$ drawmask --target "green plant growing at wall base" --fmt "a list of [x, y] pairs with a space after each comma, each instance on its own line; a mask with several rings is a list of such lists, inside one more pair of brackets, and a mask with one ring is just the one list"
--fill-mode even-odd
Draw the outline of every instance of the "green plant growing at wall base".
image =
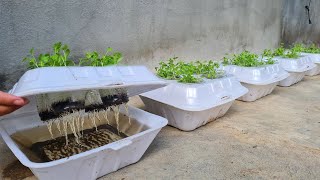
[[95, 51], [86, 53], [85, 58], [80, 59], [80, 63], [79, 64], [83, 66], [104, 66], [115, 65], [119, 63], [122, 59], [123, 58], [121, 53], [120, 52], [116, 52], [112, 54], [109, 54], [113, 51], [110, 47], [106, 49], [106, 53], [104, 55], [100, 56], [98, 52]]
[[34, 48], [31, 49], [29, 53], [31, 53], [21, 61], [26, 62], [28, 62], [28, 68], [31, 69], [42, 67], [57, 66], [72, 66], [76, 64], [71, 60], [69, 58], [70, 50], [67, 44], [64, 45], [60, 42], [58, 42], [53, 45], [53, 53], [40, 54], [37, 59], [34, 54]]

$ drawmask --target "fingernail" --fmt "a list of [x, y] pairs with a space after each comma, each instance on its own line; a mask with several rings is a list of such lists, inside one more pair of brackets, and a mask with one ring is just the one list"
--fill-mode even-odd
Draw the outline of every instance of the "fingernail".
[[25, 104], [24, 100], [22, 99], [18, 99], [14, 101], [13, 100], [13, 104], [19, 106], [21, 106]]
[[29, 102], [29, 100], [27, 98], [23, 97], [24, 103], [24, 104], [28, 104]]

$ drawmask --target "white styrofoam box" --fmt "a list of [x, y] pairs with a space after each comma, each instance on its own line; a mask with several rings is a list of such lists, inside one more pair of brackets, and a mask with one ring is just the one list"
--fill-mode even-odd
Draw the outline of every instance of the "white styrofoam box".
[[312, 61], [312, 62], [316, 63], [320, 63], [320, 54], [312, 53], [301, 53], [302, 56], [308, 56]]
[[320, 54], [308, 53], [301, 53], [301, 55], [304, 55], [309, 57], [313, 62], [313, 63], [317, 64], [315, 65], [317, 66], [312, 69], [307, 71], [306, 74], [308, 76], [312, 76], [320, 74]]
[[315, 65], [309, 56], [305, 56], [301, 55], [299, 58], [295, 59], [286, 58], [278, 57], [273, 58], [277, 61], [278, 61], [282, 68], [289, 72], [304, 72], [309, 70], [315, 67]]
[[[0, 117], [0, 132], [5, 142], [22, 164], [30, 168], [37, 177], [45, 180], [49, 179], [53, 180], [57, 179], [80, 180], [95, 179], [123, 167], [138, 161], [144, 153], [161, 128], [167, 124], [167, 120], [163, 118], [129, 106], [129, 116], [136, 120], [145, 130], [121, 140], [66, 158], [54, 161], [42, 163], [31, 162], [28, 158], [10, 136], [14, 133], [22, 130], [44, 125], [37, 112], [36, 101], [35, 95], [44, 93], [94, 89], [101, 89], [125, 87], [128, 91], [128, 95], [131, 96], [167, 85], [165, 81], [161, 80], [143, 66], [111, 66], [109, 67], [48, 67], [35, 69], [27, 71], [14, 86], [10, 93], [18, 96], [26, 97], [30, 100], [29, 104], [10, 114]], [[128, 115], [122, 106], [121, 113]]]
[[320, 63], [317, 63], [319, 64], [315, 64], [317, 65], [313, 68], [307, 71], [306, 74], [308, 76], [314, 76], [320, 74]]
[[235, 99], [243, 95], [249, 91], [242, 86], [233, 76], [228, 76], [222, 78], [211, 80], [205, 80], [205, 82], [197, 84], [184, 84], [173, 81], [168, 86], [158, 89], [141, 94], [140, 96], [146, 107], [147, 111], [164, 117], [168, 119], [168, 124], [184, 131], [191, 131], [215, 119], [224, 115], [230, 107]]
[[[27, 157], [16, 142], [9, 136], [16, 132], [34, 127], [44, 125], [40, 121], [35, 108], [35, 103], [30, 102], [35, 112], [30, 113], [15, 115], [0, 121], [0, 132], [5, 142], [22, 164], [31, 169], [31, 170], [38, 179], [43, 180], [60, 180], [64, 179], [69, 180], [92, 180], [105, 175], [111, 172], [116, 171], [121, 168], [137, 162], [142, 156], [162, 127], [166, 126], [167, 120], [159, 116], [151, 114], [136, 108], [129, 106], [129, 115], [139, 123], [145, 130], [123, 139], [85, 152], [74, 155], [70, 157], [48, 162], [41, 163], [33, 162]], [[121, 113], [128, 115], [123, 106], [120, 110]]]
[[246, 87], [249, 91], [248, 93], [238, 99], [238, 100], [245, 101], [254, 101], [267, 95], [271, 93], [274, 89], [278, 83], [280, 81], [288, 77], [289, 73], [284, 70], [279, 64], [272, 64], [274, 65], [269, 65], [257, 67], [242, 67], [233, 65], [223, 66], [222, 69], [223, 69], [228, 73], [235, 75], [237, 79], [241, 82], [242, 85]]
[[301, 81], [304, 77], [306, 73], [307, 72], [290, 72], [290, 76], [287, 78], [279, 82], [278, 86], [288, 87]]
[[299, 58], [295, 59], [285, 58], [280, 57], [276, 57], [273, 59], [277, 60], [282, 67], [283, 68], [290, 73], [290, 76], [285, 79], [281, 81], [280, 80], [279, 86], [290, 86], [301, 81], [306, 74], [306, 72], [316, 67], [316, 66], [313, 62], [310, 57], [305, 55], [301, 55]]
[[92, 89], [105, 89], [119, 87], [126, 87], [128, 90], [128, 95], [131, 96], [137, 95], [144, 92], [165, 86], [165, 82], [158, 78], [144, 66], [118, 66], [96, 67], [78, 67], [72, 66], [68, 67], [47, 67], [39, 68], [27, 71], [9, 93], [19, 96], [26, 96], [44, 93], [63, 91], [83, 90]]
[[273, 83], [264, 85], [256, 85], [244, 83], [241, 83], [242, 85], [248, 89], [250, 91], [243, 96], [238, 98], [237, 100], [245, 101], [249, 102], [254, 101], [260, 98], [272, 93], [272, 92], [279, 82], [279, 81]]

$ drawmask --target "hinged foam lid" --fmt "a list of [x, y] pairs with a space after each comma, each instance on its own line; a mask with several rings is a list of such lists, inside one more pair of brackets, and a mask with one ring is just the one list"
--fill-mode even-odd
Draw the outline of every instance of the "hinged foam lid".
[[240, 84], [240, 82], [236, 80], [234, 76], [229, 76], [221, 78], [208, 80], [201, 83], [191, 84], [187, 84], [179, 83], [175, 81], [171, 81], [171, 82], [168, 86], [144, 93], [140, 95], [140, 96], [149, 98], [162, 103], [181, 109], [189, 111], [201, 111], [215, 107], [230, 101], [232, 101], [242, 96], [248, 92], [248, 90]]
[[233, 65], [222, 66], [220, 67], [228, 73], [235, 75], [238, 80], [245, 83], [257, 85], [263, 85], [270, 84], [275, 82], [280, 81], [288, 77], [290, 75], [278, 64], [275, 64], [271, 65], [267, 65], [255, 67], [244, 67]]
[[309, 56], [303, 55], [299, 56], [301, 57], [295, 58], [291, 58], [275, 57], [274, 59], [279, 62], [279, 63], [282, 67], [283, 68], [287, 71], [292, 72], [304, 72], [309, 70], [315, 67], [316, 66], [312, 61]]
[[166, 83], [158, 78], [144, 66], [109, 66], [107, 67], [47, 67], [39, 68], [27, 71], [14, 86], [10, 93], [19, 96], [25, 97], [38, 94], [57, 92], [94, 89], [106, 89], [123, 87], [127, 89], [129, 97], [148, 91], [162, 87], [166, 85]]
[[309, 57], [313, 62], [319, 64], [320, 62], [320, 54], [316, 53], [301, 53], [301, 55]]
[[30, 100], [30, 103], [14, 112], [4, 116], [0, 117], [0, 119], [9, 119], [27, 113], [37, 113], [36, 103], [36, 99], [34, 95], [55, 92], [60, 92], [82, 90], [96, 89], [125, 88], [127, 91], [129, 97], [133, 96], [152, 90], [163, 87], [167, 85], [166, 81], [161, 80], [157, 77], [144, 66], [110, 66], [106, 67], [49, 67], [39, 68], [27, 71], [9, 92], [17, 96], [26, 97]]

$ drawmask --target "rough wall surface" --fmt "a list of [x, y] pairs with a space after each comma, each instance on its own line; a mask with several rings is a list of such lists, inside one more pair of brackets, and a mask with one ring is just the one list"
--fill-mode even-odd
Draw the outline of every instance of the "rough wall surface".
[[37, 52], [46, 52], [54, 42], [61, 41], [70, 45], [73, 58], [81, 57], [85, 51], [92, 50], [104, 51], [106, 47], [110, 46], [123, 53], [125, 57], [122, 63], [135, 64], [143, 64], [153, 69], [159, 61], [173, 56], [177, 56], [189, 60], [195, 58], [199, 59], [220, 58], [226, 53], [231, 53], [246, 49], [258, 52], [265, 48], [271, 48], [277, 46], [280, 40], [281, 28], [281, 13], [282, 1], [276, 0], [267, 1], [263, 0], [201, 0], [197, 1], [191, 0], [120, 0], [116, 1], [108, 0], [104, 1], [98, 0], [87, 1], [83, 0], [70, 0], [66, 1], [60, 0], [1, 0], [0, 5], [0, 61], [2, 65], [0, 69], [0, 90], [8, 90], [27, 68], [20, 61], [27, 55], [30, 48], [34, 47]]
[[[303, 0], [286, 0], [283, 2], [282, 21], [282, 32], [281, 30], [282, 41], [287, 45], [297, 42], [310, 43], [316, 43], [320, 45], [320, 1], [318, 0]], [[309, 7], [310, 13], [311, 24], [309, 24], [309, 20], [307, 12], [305, 6], [309, 6], [309, 1], [311, 6]]]

